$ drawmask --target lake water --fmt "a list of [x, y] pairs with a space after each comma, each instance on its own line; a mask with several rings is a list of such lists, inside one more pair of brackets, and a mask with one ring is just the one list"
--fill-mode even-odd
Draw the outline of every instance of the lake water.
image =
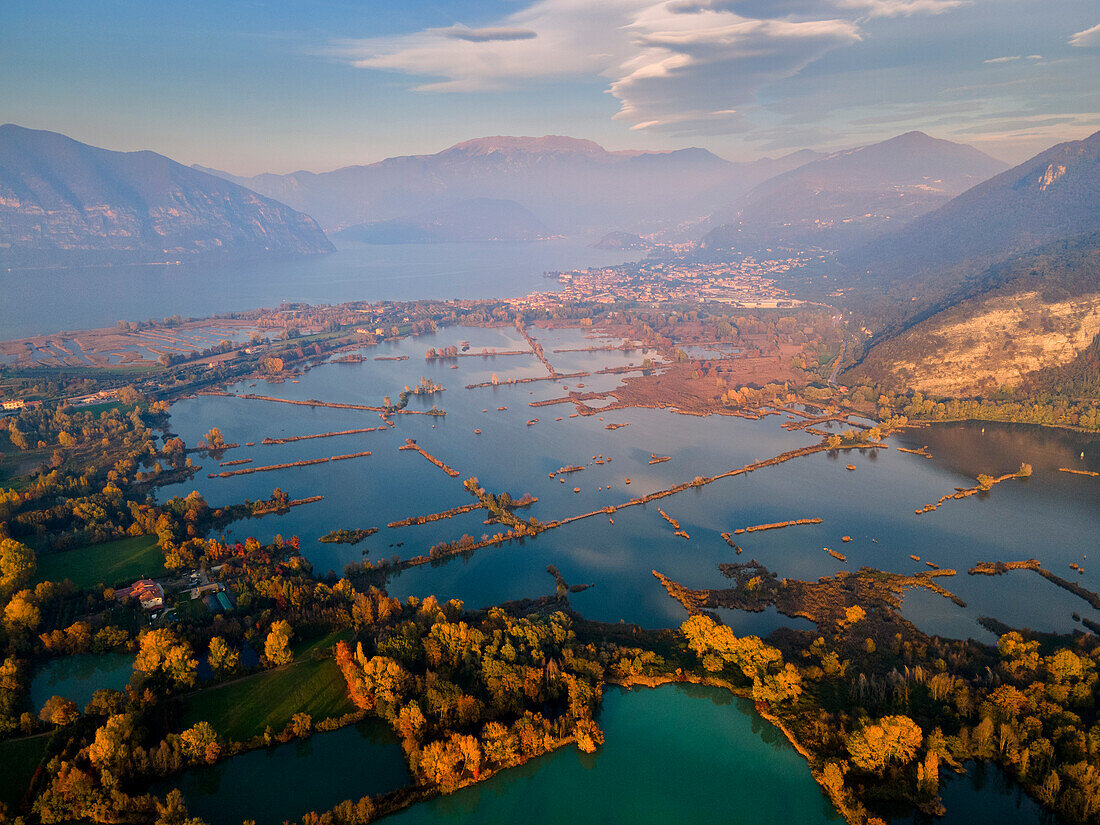
[[30, 685], [30, 702], [37, 712], [51, 696], [58, 695], [75, 702], [82, 710], [97, 690], [104, 689], [123, 690], [128, 683], [132, 673], [134, 656], [117, 653], [100, 654], [83, 654], [53, 659], [36, 671]]
[[558, 281], [542, 277], [544, 272], [614, 264], [637, 258], [638, 252], [593, 249], [572, 240], [527, 243], [388, 245], [346, 244], [330, 255], [234, 262], [195, 263], [176, 266], [128, 266], [0, 271], [0, 340], [113, 325], [119, 320], [135, 321], [172, 316], [197, 317], [274, 306], [285, 300], [328, 304], [359, 300], [413, 300], [431, 298], [498, 298], [559, 289]]
[[[902, 612], [928, 632], [993, 640], [975, 619], [989, 615], [1014, 626], [1066, 633], [1076, 627], [1072, 613], [1100, 621], [1087, 603], [1027, 571], [992, 578], [965, 574], [976, 562], [1037, 558], [1048, 568], [1093, 590], [1100, 589], [1100, 569], [1087, 556], [1100, 534], [1100, 479], [1060, 473], [1058, 467], [1100, 470], [1100, 439], [1024, 426], [952, 424], [908, 432], [890, 442], [907, 448], [928, 445], [933, 460], [893, 450], [819, 454], [681, 493], [648, 505], [582, 520], [524, 541], [409, 570], [390, 580], [390, 593], [461, 598], [471, 609], [554, 591], [546, 566], [554, 563], [568, 582], [596, 585], [571, 597], [573, 606], [589, 618], [654, 627], [678, 625], [687, 615], [650, 574], [655, 569], [691, 587], [725, 587], [718, 562], [758, 560], [781, 576], [811, 579], [864, 565], [905, 573], [926, 570], [925, 560], [960, 572], [939, 582], [968, 602], [965, 609], [923, 590], [907, 596]], [[530, 407], [530, 401], [564, 396], [563, 385], [584, 391], [615, 387], [623, 376], [608, 375], [466, 390], [467, 383], [546, 374], [532, 355], [424, 361], [424, 350], [469, 340], [472, 348], [521, 349], [524, 343], [514, 329], [457, 328], [362, 350], [368, 361], [316, 367], [293, 384], [240, 383], [230, 390], [290, 398], [376, 404], [426, 375], [447, 388], [435, 398], [412, 398], [413, 409], [439, 405], [448, 411], [444, 419], [399, 414], [392, 430], [264, 447], [261, 439], [376, 426], [376, 413], [207, 396], [181, 401], [172, 407], [172, 427], [190, 445], [212, 426], [220, 427], [228, 441], [258, 444], [229, 451], [224, 460], [252, 457], [256, 466], [371, 450], [369, 457], [222, 479], [205, 477], [220, 468], [209, 458], [195, 479], [158, 491], [159, 500], [198, 489], [213, 506], [267, 497], [277, 485], [295, 498], [324, 494], [324, 501], [230, 527], [230, 537], [300, 535], [304, 553], [321, 573], [362, 559], [420, 555], [441, 541], [490, 532], [480, 511], [420, 526], [386, 529], [386, 523], [470, 503], [461, 480], [475, 475], [486, 489], [540, 497], [526, 513], [547, 521], [586, 512], [703, 475], [712, 475], [818, 441], [814, 436], [782, 430], [780, 415], [754, 422], [727, 416], [695, 417], [646, 408], [571, 419], [572, 404]], [[553, 353], [594, 343], [576, 330], [533, 331], [560, 372], [641, 362], [648, 352]], [[1013, 472], [1023, 460], [1034, 465], [1031, 479], [1005, 481], [986, 494], [948, 503], [936, 511], [918, 516], [913, 511], [960, 486], [973, 486], [976, 474]], [[742, 525], [821, 516], [823, 524], [739, 536], [745, 554], [738, 558], [719, 535]], [[359, 545], [320, 544], [317, 538], [332, 529], [373, 526], [382, 530]], [[739, 633], [757, 633], [790, 619], [731, 612], [723, 618]], [[415, 453], [397, 450], [410, 437], [461, 473], [452, 479]], [[691, 540], [680, 539], [657, 512], [658, 506], [680, 521]], [[562, 480], [547, 475], [565, 465], [587, 465]], [[841, 549], [848, 563], [833, 560], [822, 548]], [[373, 357], [405, 354], [409, 361], [374, 361]], [[1084, 565], [1084, 576], [1069, 570], [1070, 561]], [[651, 453], [673, 458], [650, 466]], [[593, 464], [593, 456], [611, 457], [611, 463]], [[630, 424], [609, 432], [608, 423]]]
[[599, 720], [607, 741], [595, 754], [585, 755], [570, 747], [495, 776], [482, 783], [411, 808], [383, 820], [387, 825], [472, 824], [483, 825], [633, 825], [640, 823], [707, 823], [736, 822], [748, 825], [778, 825], [841, 822], [811, 776], [806, 763], [781, 734], [755, 714], [751, 703], [719, 689], [687, 685], [629, 691], [610, 689], [605, 696]]
[[237, 825], [248, 818], [260, 825], [278, 825], [286, 820], [295, 821], [310, 811], [323, 812], [348, 799], [356, 801], [366, 794], [372, 796], [404, 786], [411, 781], [400, 746], [392, 732], [379, 720], [368, 721], [269, 749], [252, 751], [212, 766], [192, 769], [173, 781], [161, 783], [152, 790], [165, 795], [173, 786], [180, 789], [190, 813], [213, 825]]
[[944, 773], [941, 794], [947, 813], [943, 818], [934, 818], [919, 813], [891, 819], [892, 825], [995, 825], [1057, 825], [1059, 820], [1026, 795], [1022, 787], [995, 765], [988, 763], [968, 762], [963, 765], [967, 772], [960, 777]]

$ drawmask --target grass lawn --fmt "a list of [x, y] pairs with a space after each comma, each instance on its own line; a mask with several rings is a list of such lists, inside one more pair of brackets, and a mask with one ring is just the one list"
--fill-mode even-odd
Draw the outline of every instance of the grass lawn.
[[342, 634], [334, 633], [296, 647], [296, 661], [290, 666], [253, 675], [232, 683], [206, 689], [189, 697], [184, 708], [183, 723], [187, 727], [205, 719], [223, 736], [238, 741], [245, 740], [262, 733], [268, 725], [275, 731], [282, 731], [295, 713], [306, 712], [316, 721], [341, 716], [355, 709], [348, 698], [345, 680], [332, 659], [315, 660], [311, 658], [313, 652], [334, 644]]
[[62, 581], [68, 577], [79, 588], [90, 588], [102, 582], [107, 585], [129, 584], [141, 576], [157, 576], [164, 573], [163, 557], [157, 545], [157, 538], [152, 535], [127, 538], [96, 545], [91, 545], [67, 551], [40, 555], [37, 560], [37, 581]]
[[44, 753], [49, 737], [45, 735], [8, 741], [0, 743], [0, 801], [8, 806], [9, 812], [13, 813], [22, 800], [37, 767]]

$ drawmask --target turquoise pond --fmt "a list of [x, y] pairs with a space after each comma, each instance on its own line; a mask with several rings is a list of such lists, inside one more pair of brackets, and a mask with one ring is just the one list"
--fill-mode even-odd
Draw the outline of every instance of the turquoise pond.
[[[804, 761], [780, 733], [755, 713], [751, 702], [714, 687], [670, 685], [655, 689], [608, 689], [598, 718], [607, 740], [595, 754], [582, 754], [570, 745], [453, 794], [413, 806], [381, 821], [394, 825], [629, 825], [637, 823], [730, 822], [740, 825], [810, 825], [842, 822], [815, 783]], [[211, 767], [195, 769], [151, 789], [160, 794], [179, 786], [190, 811], [212, 825], [235, 825], [249, 818], [261, 825], [274, 825], [366, 795], [375, 795], [407, 785], [411, 781], [394, 736], [379, 722], [370, 722], [266, 750], [253, 751]], [[1046, 814], [997, 768], [969, 762], [965, 775], [946, 778], [942, 794], [948, 812], [941, 825], [1050, 825]], [[892, 825], [924, 825], [932, 821], [920, 815], [891, 819]]]
[[485, 825], [635, 825], [639, 823], [704, 823], [735, 822], [756, 825], [816, 824], [842, 821], [819, 790], [802, 758], [779, 732], [755, 714], [750, 703], [719, 689], [688, 685], [629, 691], [613, 689], [606, 694], [599, 720], [607, 741], [595, 754], [585, 755], [568, 747], [456, 793], [411, 808], [383, 820], [388, 825], [470, 824]]

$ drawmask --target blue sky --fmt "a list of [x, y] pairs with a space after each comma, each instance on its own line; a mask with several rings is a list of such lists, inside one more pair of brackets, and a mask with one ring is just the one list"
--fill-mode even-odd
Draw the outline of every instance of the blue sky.
[[433, 152], [464, 139], [493, 134], [564, 134], [593, 139], [610, 148], [675, 148], [700, 145], [732, 160], [752, 159], [805, 147], [827, 150], [867, 143], [913, 129], [971, 144], [1014, 163], [1061, 140], [1080, 138], [1100, 129], [1100, 5], [1093, 0], [509, 0], [505, 2], [430, 0], [125, 1], [113, 0], [4, 0], [0, 5], [0, 121], [60, 131], [87, 142], [116, 149], [154, 149], [186, 163], [196, 162], [243, 174], [329, 169], [399, 154]]

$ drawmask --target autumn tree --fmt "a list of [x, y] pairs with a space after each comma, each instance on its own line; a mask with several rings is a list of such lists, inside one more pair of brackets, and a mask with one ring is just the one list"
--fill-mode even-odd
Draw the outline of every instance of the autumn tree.
[[215, 636], [210, 640], [208, 651], [208, 663], [216, 675], [221, 676], [236, 670], [239, 663], [239, 652], [232, 648], [222, 636]]
[[846, 744], [853, 763], [862, 770], [881, 774], [887, 765], [892, 763], [903, 765], [912, 761], [923, 741], [922, 729], [911, 719], [903, 715], [882, 717], [878, 722], [867, 724], [848, 735]]
[[207, 762], [211, 764], [217, 761], [220, 751], [215, 729], [206, 721], [200, 721], [180, 735], [180, 741], [184, 754], [195, 763]]
[[189, 687], [195, 683], [197, 663], [190, 646], [186, 641], [180, 640], [169, 628], [159, 628], [145, 632], [141, 637], [139, 643], [139, 651], [135, 660], [134, 669], [149, 678], [160, 676], [165, 678], [177, 688]]
[[720, 625], [707, 616], [694, 615], [680, 626], [690, 648], [700, 659], [706, 670], [719, 673], [729, 663], [738, 668], [744, 676], [752, 681], [754, 700], [770, 702], [793, 701], [801, 694], [801, 677], [793, 665], [784, 663], [781, 652], [754, 636], [738, 637], [725, 625]]
[[79, 716], [79, 710], [75, 702], [63, 697], [55, 695], [46, 701], [39, 714], [39, 718], [45, 723], [57, 726], [67, 725]]
[[0, 598], [6, 598], [32, 578], [36, 570], [36, 564], [34, 551], [22, 543], [10, 538], [1, 538], [0, 543]]
[[289, 644], [293, 631], [289, 623], [284, 620], [278, 620], [272, 624], [264, 645], [265, 656], [272, 666], [279, 666], [288, 664], [292, 661], [293, 657]]
[[4, 624], [10, 633], [22, 630], [33, 631], [38, 627], [41, 618], [39, 609], [35, 601], [33, 592], [29, 590], [22, 590], [14, 595], [4, 609]]
[[208, 448], [212, 450], [223, 449], [226, 443], [219, 427], [213, 427], [205, 434], [204, 439]]

